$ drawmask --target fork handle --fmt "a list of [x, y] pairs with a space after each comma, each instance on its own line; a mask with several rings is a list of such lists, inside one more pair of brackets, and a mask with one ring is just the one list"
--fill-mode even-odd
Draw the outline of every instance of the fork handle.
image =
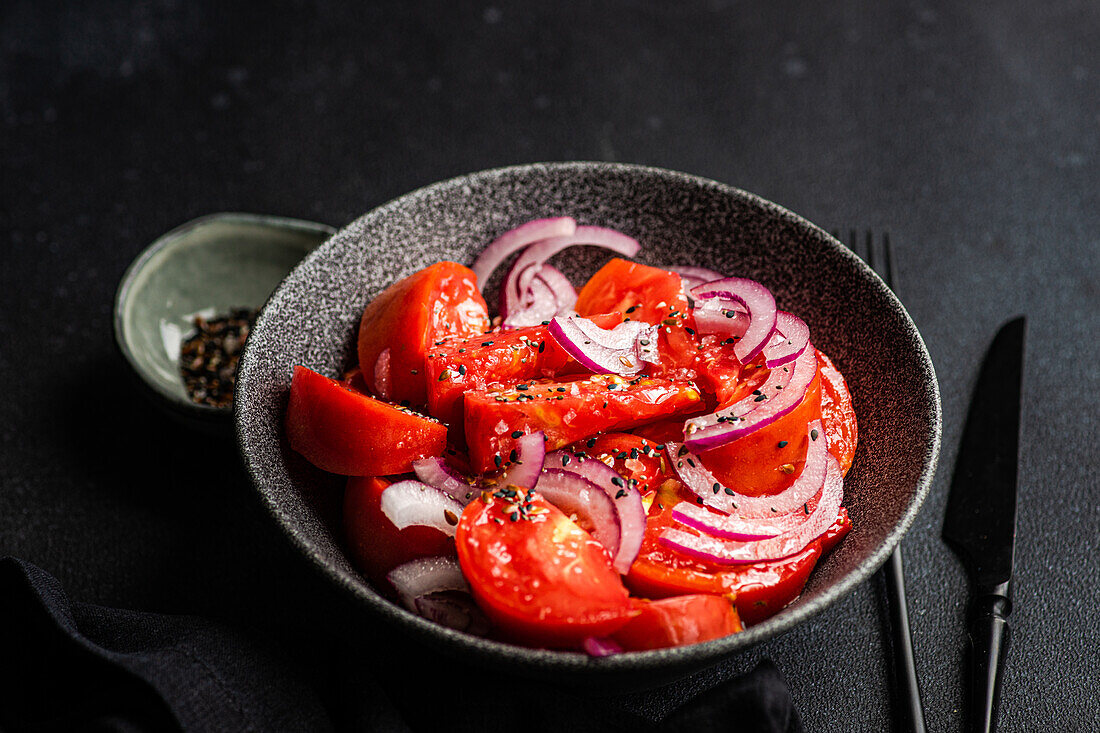
[[913, 733], [926, 733], [920, 686], [915, 667], [915, 656], [911, 637], [906, 600], [901, 545], [899, 544], [889, 558], [884, 568], [884, 578], [887, 592], [893, 641], [893, 654], [896, 678], [895, 694], [897, 707], [901, 712], [899, 729]]

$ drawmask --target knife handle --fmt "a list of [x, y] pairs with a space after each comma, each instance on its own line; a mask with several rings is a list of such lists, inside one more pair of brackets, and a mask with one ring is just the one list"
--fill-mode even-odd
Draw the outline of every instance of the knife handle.
[[1000, 688], [1000, 677], [1009, 638], [1009, 626], [1007, 617], [1011, 611], [1011, 603], [1006, 597], [999, 595], [986, 595], [977, 600], [970, 628], [972, 659], [970, 730], [976, 733], [992, 733], [995, 729], [996, 717]]

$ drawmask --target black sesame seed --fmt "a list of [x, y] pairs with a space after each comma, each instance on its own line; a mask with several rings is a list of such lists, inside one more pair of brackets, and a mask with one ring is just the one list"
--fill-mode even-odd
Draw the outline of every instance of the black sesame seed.
[[511, 437], [515, 439], [517, 439], [523, 436], [524, 435], [524, 431], [520, 430], [516, 430], [511, 433]]

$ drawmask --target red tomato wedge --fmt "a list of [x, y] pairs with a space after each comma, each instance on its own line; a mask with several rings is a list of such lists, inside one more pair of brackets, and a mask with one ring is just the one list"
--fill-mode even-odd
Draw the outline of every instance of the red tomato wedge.
[[640, 600], [634, 601], [639, 613], [611, 636], [626, 651], [643, 651], [698, 643], [724, 637], [741, 631], [743, 627], [735, 605], [727, 597], [705, 594], [694, 594], [667, 598], [654, 601]]
[[[631, 591], [643, 597], [656, 598], [698, 593], [734, 596], [741, 619], [750, 625], [771, 616], [799, 595], [827, 543], [830, 548], [851, 529], [847, 513], [842, 507], [835, 523], [824, 536], [813, 541], [801, 552], [782, 560], [735, 567], [719, 565], [688, 557], [661, 545], [658, 538], [664, 529], [673, 525], [672, 508], [678, 500], [691, 500], [682, 489], [671, 497], [659, 497], [651, 508], [641, 550], [625, 581]], [[695, 532], [677, 523], [678, 529]]]
[[[585, 371], [552, 337], [547, 326], [540, 325], [459, 338], [448, 338], [440, 345], [432, 344], [426, 362], [429, 413], [450, 425], [461, 426], [463, 414], [462, 396], [466, 390], [485, 388], [492, 385], [512, 385], [529, 380]], [[602, 328], [611, 328], [622, 320], [619, 313], [595, 315], [591, 320]]]
[[489, 329], [489, 318], [485, 302], [479, 291], [474, 273], [468, 268], [452, 262], [440, 262], [405, 278], [386, 289], [367, 305], [361, 317], [358, 338], [359, 365], [373, 394], [393, 402], [407, 401], [414, 405], [426, 405], [425, 357], [433, 344], [448, 336], [466, 336], [483, 333]]
[[820, 365], [822, 411], [825, 431], [829, 441], [829, 449], [839, 463], [845, 474], [851, 466], [857, 445], [858, 433], [856, 416], [845, 380], [828, 356], [818, 350], [818, 357]]
[[446, 446], [447, 428], [437, 421], [409, 410], [384, 403], [302, 366], [295, 366], [285, 421], [286, 433], [291, 447], [320, 469], [349, 476], [373, 476], [399, 474], [411, 470], [412, 460], [442, 454]]
[[681, 278], [676, 273], [618, 258], [613, 258], [592, 276], [578, 294], [575, 310], [582, 316], [614, 312], [623, 313], [628, 318], [654, 324], [687, 313], [688, 302], [682, 291]]
[[573, 452], [597, 459], [609, 465], [621, 476], [629, 481], [643, 495], [655, 490], [659, 484], [667, 478], [662, 468], [663, 448], [658, 449], [658, 444], [636, 435], [627, 433], [601, 433], [573, 444], [569, 449]]
[[447, 555], [454, 556], [455, 540], [434, 527], [412, 526], [399, 531], [381, 509], [381, 494], [390, 483], [387, 479], [375, 477], [353, 477], [348, 480], [344, 495], [343, 520], [346, 543], [355, 564], [380, 590], [390, 591], [391, 587], [386, 578], [387, 573], [400, 565], [415, 559]]
[[642, 376], [629, 380], [613, 375], [593, 375], [589, 378], [566, 382], [533, 381], [504, 389], [494, 389], [466, 392], [464, 400], [465, 430], [472, 466], [478, 472], [491, 471], [508, 461], [516, 439], [527, 433], [543, 430], [548, 451], [557, 449], [598, 432], [623, 430], [664, 417], [694, 411], [701, 407], [701, 395], [693, 385]]
[[620, 628], [634, 613], [628, 594], [605, 549], [559, 510], [532, 491], [511, 498], [501, 489], [485, 499], [475, 499], [465, 509], [457, 526], [456, 543], [460, 564], [480, 607], [506, 638], [532, 645], [554, 647], [575, 646], [588, 636], [605, 636]]

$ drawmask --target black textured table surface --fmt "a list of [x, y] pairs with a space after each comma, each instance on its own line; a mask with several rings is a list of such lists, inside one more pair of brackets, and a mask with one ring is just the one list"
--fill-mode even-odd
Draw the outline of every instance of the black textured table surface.
[[[940, 377], [944, 412], [943, 458], [931, 495], [905, 542], [914, 639], [930, 730], [960, 730], [967, 579], [938, 536], [959, 434], [980, 357], [998, 324], [1021, 312], [1030, 320], [1013, 627], [1001, 709], [1005, 730], [1095, 730], [1100, 720], [1100, 634], [1093, 613], [1100, 604], [1100, 458], [1094, 434], [1100, 426], [1100, 294], [1100, 6], [1090, 2], [733, 3], [450, 3], [295, 3], [280, 11], [240, 4], [165, 0], [152, 3], [98, 2], [92, 10], [15, 1], [0, 6], [0, 243], [0, 381], [0, 555], [14, 554], [54, 574], [77, 600], [173, 613], [211, 614], [272, 633], [294, 655], [324, 662], [325, 645], [309, 643], [309, 609], [340, 605], [267, 524], [239, 473], [210, 475], [194, 466], [230, 462], [233, 449], [177, 429], [137, 396], [111, 338], [114, 287], [129, 261], [156, 236], [197, 215], [227, 210], [280, 214], [339, 225], [382, 202], [431, 181], [493, 166], [541, 160], [596, 159], [645, 163], [697, 173], [761, 194], [826, 227], [887, 229], [898, 250], [899, 294], [925, 337]], [[886, 730], [891, 720], [881, 587], [872, 581], [811, 622], [726, 664], [741, 671], [767, 655], [783, 670], [808, 731]]]

